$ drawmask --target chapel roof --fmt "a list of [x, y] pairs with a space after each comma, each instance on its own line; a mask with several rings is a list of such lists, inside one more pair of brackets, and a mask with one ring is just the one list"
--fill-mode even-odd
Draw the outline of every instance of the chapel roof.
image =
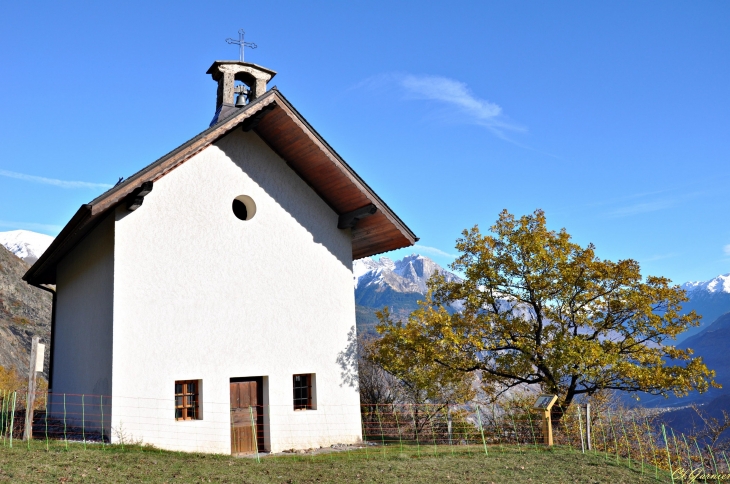
[[413, 245], [419, 239], [316, 131], [275, 87], [244, 106], [228, 112], [212, 126], [104, 193], [87, 204], [82, 205], [45, 252], [22, 278], [32, 284], [56, 284], [56, 266], [65, 255], [117, 206], [125, 202], [143, 183], [156, 181], [234, 129], [252, 130], [265, 142], [341, 217], [369, 206], [377, 208], [374, 214], [358, 220], [352, 231], [352, 258], [357, 259]]

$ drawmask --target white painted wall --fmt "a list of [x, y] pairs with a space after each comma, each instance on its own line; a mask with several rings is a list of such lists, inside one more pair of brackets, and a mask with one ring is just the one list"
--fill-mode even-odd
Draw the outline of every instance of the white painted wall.
[[[337, 357], [348, 348], [348, 333], [354, 334], [355, 310], [351, 265], [351, 232], [337, 229], [337, 214], [256, 135], [236, 130], [157, 181], [141, 208], [131, 213], [120, 207], [116, 212], [115, 243], [113, 363], [114, 426], [123, 428], [128, 437], [172, 449], [230, 453], [229, 379], [234, 377], [267, 376], [271, 451], [322, 446], [360, 440], [359, 395], [343, 381]], [[174, 380], [202, 379], [203, 420], [176, 422], [173, 408]], [[292, 375], [298, 373], [316, 373], [318, 410], [293, 411]], [[250, 195], [258, 206], [255, 218], [242, 222], [232, 214], [231, 203], [239, 195]]]
[[[63, 412], [61, 393], [66, 395], [68, 425], [75, 424], [83, 412], [90, 430], [100, 427], [102, 412], [98, 395], [110, 395], [112, 390], [112, 343], [114, 256], [114, 216], [105, 219], [57, 265], [57, 300], [53, 355], [53, 391], [56, 397], [51, 400], [50, 414], [61, 419]], [[85, 408], [80, 407], [83, 394], [98, 396], [84, 400]], [[105, 435], [109, 435], [109, 422], [107, 417]], [[109, 416], [109, 407], [105, 411]]]

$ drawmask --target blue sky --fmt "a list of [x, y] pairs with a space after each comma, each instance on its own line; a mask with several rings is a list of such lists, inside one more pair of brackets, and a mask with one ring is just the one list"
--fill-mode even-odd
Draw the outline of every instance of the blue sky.
[[729, 170], [730, 140], [730, 2], [466, 2], [426, 2], [125, 2], [5, 2], [0, 20], [0, 142], [0, 231], [22, 228], [55, 235], [76, 210], [123, 176], [128, 176], [206, 128], [214, 112], [215, 84], [205, 72], [214, 59], [237, 59], [237, 49], [223, 42], [243, 27], [258, 49], [246, 51], [246, 59], [278, 71], [273, 83], [421, 238], [418, 248], [389, 254], [393, 259], [415, 250], [445, 265], [452, 260], [454, 242], [464, 228], [478, 224], [486, 230], [504, 207], [517, 215], [544, 208], [551, 228], [565, 227], [580, 244], [595, 243], [600, 258], [640, 260], [645, 274], [665, 275], [677, 282], [710, 278], [730, 271]]

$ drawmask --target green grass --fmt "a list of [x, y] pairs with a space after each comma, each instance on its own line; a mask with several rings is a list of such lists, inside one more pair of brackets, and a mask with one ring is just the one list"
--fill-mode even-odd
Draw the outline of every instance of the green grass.
[[419, 456], [414, 448], [401, 453], [396, 447], [388, 448], [384, 456], [382, 448], [315, 455], [296, 455], [276, 457], [262, 457], [260, 464], [253, 459], [219, 455], [178, 453], [138, 447], [88, 445], [85, 451], [80, 443], [69, 444], [67, 451], [63, 443], [52, 442], [47, 452], [44, 442], [34, 441], [28, 450], [24, 442], [14, 442], [14, 448], [0, 447], [0, 482], [32, 483], [37, 482], [83, 482], [106, 483], [131, 482], [214, 482], [247, 483], [311, 483], [334, 482], [423, 483], [434, 484], [444, 482], [473, 483], [642, 483], [671, 482], [668, 473], [659, 471], [659, 480], [654, 478], [654, 468], [646, 468], [643, 475], [639, 467], [628, 468], [626, 462], [616, 463], [615, 458], [606, 460], [603, 455], [585, 454], [567, 449], [543, 449], [491, 448], [487, 457], [477, 445], [468, 449], [463, 447], [441, 448], [434, 457], [433, 448], [421, 447]]

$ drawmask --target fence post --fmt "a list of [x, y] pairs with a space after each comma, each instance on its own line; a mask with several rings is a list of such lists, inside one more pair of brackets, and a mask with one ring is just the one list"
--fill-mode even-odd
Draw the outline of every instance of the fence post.
[[393, 413], [395, 418], [396, 425], [398, 432], [399, 436], [400, 452], [403, 452], [403, 448], [402, 435], [401, 430], [399, 425], [398, 412], [394, 405], [393, 409]]
[[464, 433], [464, 438], [467, 450], [468, 455], [471, 456], [472, 453], [469, 439], [469, 435], [468, 420], [465, 415], [462, 424], [462, 429]]
[[715, 459], [714, 454], [710, 445], [707, 445], [708, 450], [713, 463], [714, 471], [716, 478], [716, 480], [717, 484], [720, 484], [720, 479], [719, 477], [717, 464]]
[[599, 417], [600, 424], [599, 429], [601, 430], [601, 434], [604, 446], [605, 458], [605, 460], [608, 460], [608, 447], [605, 434], [605, 425], [603, 420], [603, 416]]
[[380, 413], [379, 404], [375, 404], [376, 415], [378, 420], [380, 430], [381, 434], [381, 443], [383, 451], [383, 457], [385, 457], [385, 451], [386, 453], [385, 447], [384, 432], [382, 422], [382, 418], [381, 420]]
[[621, 424], [622, 430], [624, 434], [625, 440], [627, 447], [627, 453], [628, 465], [631, 470], [631, 450], [632, 448], [628, 439], [628, 437], [625, 428], [623, 415], [621, 419]]
[[613, 424], [611, 415], [609, 410], [607, 410], [607, 414], [609, 419], [609, 424], [611, 428], [611, 432], [613, 435], [615, 444], [616, 458], [616, 462], [619, 463], [619, 455], [618, 440]]
[[587, 447], [588, 451], [592, 450], [592, 446], [591, 429], [592, 425], [591, 422], [590, 407], [590, 403], [586, 403], [586, 439]]
[[7, 445], [6, 444], [6, 436], [5, 432], [6, 426], [5, 427], [6, 415], [6, 410], [5, 412], [6, 404], [6, 392], [7, 391], [3, 390], [2, 402], [0, 405], [0, 433], [2, 433], [3, 442], [3, 446]]
[[[690, 447], [684, 434], [685, 433], [681, 433], [682, 437], [684, 441], [687, 454], [689, 469], [693, 468], [692, 467], [692, 460]], [[728, 468], [730, 469], [730, 465]]]
[[48, 426], [48, 422], [49, 402], [50, 396], [49, 392], [46, 392], [45, 418], [45, 434], [46, 446], [46, 450], [49, 451], [49, 447]]
[[104, 423], [103, 402], [103, 395], [101, 395], [100, 398], [100, 405], [101, 425], [101, 440], [102, 446], [103, 448], [105, 444], [104, 437]]
[[668, 459], [669, 467], [670, 472], [671, 482], [674, 483], [674, 473], [672, 469], [671, 455], [670, 453], [669, 446], [667, 438], [664, 424], [662, 424], [662, 428], [663, 438], [665, 443], [665, 447]]
[[257, 436], [257, 430], [252, 406], [249, 406], [250, 417], [251, 421], [252, 435], [253, 445], [256, 452], [256, 459], [257, 463], [260, 463], [260, 458], [258, 449]]
[[638, 445], [641, 458], [641, 468], [642, 476], [644, 473], [644, 458], [643, 451], [641, 443], [641, 441], [636, 424], [635, 418], [636, 417], [632, 416], [632, 421], [636, 437], [636, 441]]
[[32, 427], [35, 398], [36, 377], [38, 362], [37, 363], [38, 357], [37, 357], [39, 346], [39, 336], [33, 336], [32, 341], [29, 364], [28, 385], [26, 399], [26, 406], [24, 430], [23, 439], [28, 441], [32, 439]]
[[82, 407], [82, 436], [84, 448], [85, 451], [86, 449], [85, 428], [85, 396], [83, 393], [81, 397]]
[[66, 417], [66, 395], [64, 392], [63, 396], [63, 400], [64, 418], [64, 435], [65, 449], [68, 450], [67, 428]]
[[[364, 418], [367, 414], [367, 406], [361, 406], [361, 423], [363, 431], [363, 440], [365, 449], [366, 459], [367, 460], [369, 460], [368, 446], [367, 435], [367, 428], [366, 423]], [[363, 412], [363, 407], [365, 410], [365, 412]]]
[[648, 417], [645, 417], [645, 421], [647, 430], [647, 434], [649, 438], [649, 442], [651, 446], [654, 459], [653, 461], [655, 469], [655, 479], [659, 480], [658, 479], [658, 458], [656, 448], [656, 446], [654, 442], [654, 438], [651, 432], [651, 429], [649, 424]]
[[[428, 419], [429, 424], [431, 428], [432, 438], [433, 439], [434, 455], [435, 457], [437, 454], [437, 446], [436, 435], [434, 427], [434, 418], [432, 418], [431, 413], [430, 411], [427, 411]], [[428, 404], [426, 404], [426, 408], [428, 408]]]
[[[532, 422], [531, 418], [531, 414], [529, 412], [527, 413], [529, 424], [530, 424], [530, 428], [533, 438], [534, 447], [537, 448], [536, 440], [536, 436]], [[550, 447], [552, 444], [552, 431], [546, 433], [547, 437], [546, 438], [547, 443]], [[551, 425], [549, 423], [543, 426], [546, 430], [551, 429]]]
[[10, 438], [9, 445], [12, 449], [13, 436], [14, 426], [14, 420], [16, 405], [17, 395], [17, 391], [13, 393], [13, 398], [12, 411], [10, 425]]
[[578, 405], [576, 405], [578, 415], [579, 425], [579, 429], [581, 444], [582, 453], [584, 454], [585, 452], [585, 447], [583, 430], [582, 421], [581, 411], [581, 407], [578, 403]]
[[452, 419], [450, 406], [447, 403], [447, 429], [449, 445], [451, 449], [451, 453], [453, 457], [454, 454], [453, 444], [452, 433]]
[[481, 419], [481, 413], [480, 408], [477, 404], [477, 413], [479, 426], [483, 444], [485, 455], [488, 455], [486, 443], [484, 435], [483, 425]]
[[693, 436], [694, 442], [696, 446], [698, 452], [698, 456], [700, 459], [702, 465], [703, 473], [705, 469], [705, 460], [703, 456], [702, 457], [702, 452], [699, 446], [696, 436]]
[[417, 445], [417, 454], [419, 458], [421, 456], [420, 451], [420, 445], [418, 427], [417, 420], [415, 414], [416, 411], [413, 405], [411, 405], [412, 416], [414, 424], [414, 434], [416, 439]]
[[513, 424], [513, 427], [515, 436], [517, 443], [518, 450], [521, 454], [522, 452], [520, 446], [520, 442], [519, 435], [515, 422], [513, 413], [509, 413], [510, 417]]
[[447, 404], [447, 428], [449, 443], [449, 445], [452, 445], [452, 438], [453, 440], [452, 431], [452, 425], [453, 425], [451, 412], [450, 405]]

